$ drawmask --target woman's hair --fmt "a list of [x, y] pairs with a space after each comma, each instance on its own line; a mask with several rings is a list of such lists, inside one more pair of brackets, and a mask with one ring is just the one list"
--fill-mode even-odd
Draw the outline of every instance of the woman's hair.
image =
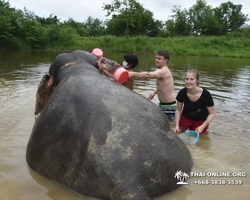
[[189, 73], [193, 73], [195, 77], [197, 80], [197, 87], [199, 85], [200, 81], [200, 75], [199, 71], [194, 69], [191, 69], [187, 71], [186, 74]]

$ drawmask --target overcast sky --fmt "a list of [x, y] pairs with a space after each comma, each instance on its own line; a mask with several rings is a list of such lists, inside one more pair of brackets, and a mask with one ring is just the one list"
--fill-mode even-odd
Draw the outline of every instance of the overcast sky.
[[[104, 21], [109, 18], [105, 16], [107, 11], [103, 11], [102, 8], [103, 4], [111, 4], [112, 0], [9, 0], [10, 6], [22, 10], [25, 6], [29, 11], [33, 11], [38, 16], [47, 18], [51, 14], [55, 15], [63, 21], [71, 18], [78, 22], [85, 22], [88, 17], [90, 16], [94, 18], [101, 19], [99, 20]], [[171, 10], [174, 5], [180, 5], [182, 9], [188, 9], [193, 6], [196, 2], [196, 0], [138, 0], [142, 4], [144, 8], [150, 10], [154, 14], [153, 17], [155, 19], [166, 21], [171, 14]], [[243, 6], [242, 13], [250, 15], [250, 0], [230, 0], [234, 4], [240, 4]], [[218, 7], [222, 3], [228, 2], [228, 0], [206, 0], [207, 4], [213, 7]]]

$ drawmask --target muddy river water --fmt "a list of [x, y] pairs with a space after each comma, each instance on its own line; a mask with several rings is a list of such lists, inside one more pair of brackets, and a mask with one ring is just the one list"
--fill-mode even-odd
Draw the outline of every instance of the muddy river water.
[[[184, 85], [184, 75], [187, 70], [193, 68], [198, 69], [201, 73], [201, 85], [210, 91], [214, 99], [216, 111], [216, 117], [210, 125], [207, 135], [203, 135], [197, 145], [188, 145], [194, 159], [193, 176], [186, 180], [187, 184], [172, 192], [156, 199], [163, 200], [194, 200], [199, 199], [208, 200], [212, 199], [241, 200], [249, 200], [250, 188], [250, 59], [203, 57], [179, 56], [172, 55], [168, 65], [174, 76], [176, 94]], [[48, 70], [51, 62], [60, 51], [17, 52], [5, 51], [0, 53], [0, 179], [0, 199], [7, 200], [31, 200], [35, 199], [44, 200], [74, 200], [87, 199], [76, 194], [61, 185], [46, 179], [33, 172], [26, 164], [25, 155], [26, 147], [35, 119], [34, 115], [35, 93], [40, 79]], [[147, 97], [155, 90], [155, 81], [135, 79], [135, 92]], [[140, 60], [139, 66], [134, 71], [155, 71], [154, 55], [137, 54]], [[113, 59], [121, 63], [123, 59], [123, 53], [106, 52], [105, 56]], [[158, 101], [156, 96], [153, 100], [157, 105]]]

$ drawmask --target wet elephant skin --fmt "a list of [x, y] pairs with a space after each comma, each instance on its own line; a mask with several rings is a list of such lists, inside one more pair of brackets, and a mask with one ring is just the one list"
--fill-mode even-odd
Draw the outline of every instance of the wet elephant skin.
[[187, 147], [170, 128], [167, 118], [159, 107], [142, 96], [130, 90], [124, 86], [102, 75], [94, 65], [95, 58], [84, 51], [77, 51], [78, 55], [83, 57], [87, 54], [91, 59], [78, 60], [76, 55], [73, 61], [68, 54], [59, 55], [52, 64], [50, 68], [61, 66], [67, 63], [76, 61], [76, 64], [53, 72], [56, 80], [57, 85], [48, 102], [40, 114], [35, 123], [27, 146], [26, 159], [30, 168], [45, 177], [60, 182], [74, 191], [86, 196], [107, 200], [151, 200], [155, 197], [169, 192], [179, 187], [174, 176], [178, 169], [189, 174], [193, 164], [191, 155]]

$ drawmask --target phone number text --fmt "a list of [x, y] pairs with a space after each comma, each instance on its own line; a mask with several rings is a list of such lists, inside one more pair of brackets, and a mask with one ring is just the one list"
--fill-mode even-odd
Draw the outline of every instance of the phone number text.
[[241, 180], [195, 180], [194, 183], [198, 185], [242, 185], [243, 183], [243, 181]]

